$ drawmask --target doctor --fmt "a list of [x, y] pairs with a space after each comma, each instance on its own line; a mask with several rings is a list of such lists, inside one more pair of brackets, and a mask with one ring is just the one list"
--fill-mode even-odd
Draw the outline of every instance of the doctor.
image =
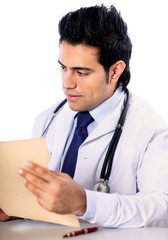
[[[93, 191], [94, 184], [99, 181], [102, 168], [109, 144], [121, 115], [126, 97], [126, 89], [130, 79], [129, 61], [131, 56], [132, 45], [128, 35], [126, 25], [113, 5], [109, 9], [103, 6], [80, 9], [74, 12], [69, 13], [61, 19], [59, 24], [60, 42], [60, 53], [58, 61], [61, 69], [62, 79], [62, 85], [67, 101], [57, 113], [47, 130], [45, 130], [50, 121], [57, 104], [37, 117], [33, 131], [33, 137], [38, 137], [44, 133], [47, 145], [52, 157], [49, 163], [49, 170], [43, 168], [30, 161], [26, 166], [35, 173], [31, 173], [23, 169], [18, 169], [18, 173], [24, 178], [25, 185], [37, 198], [38, 203], [47, 210], [60, 214], [75, 214], [81, 218], [105, 227], [116, 227], [127, 228], [151, 226], [161, 226], [168, 227], [168, 129], [166, 124], [148, 104], [130, 92], [127, 114], [120, 138], [114, 156], [112, 167], [108, 181], [109, 193]], [[87, 128], [87, 137], [79, 147], [73, 173], [68, 173], [65, 167], [66, 157], [70, 147], [78, 120], [77, 112], [89, 112], [92, 119]], [[37, 177], [36, 172], [43, 178]], [[5, 220], [9, 216], [3, 215]], [[74, 164], [70, 161], [70, 167]]]

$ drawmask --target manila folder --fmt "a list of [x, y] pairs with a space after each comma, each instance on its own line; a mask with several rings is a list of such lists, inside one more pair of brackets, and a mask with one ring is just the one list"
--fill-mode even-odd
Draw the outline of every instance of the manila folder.
[[24, 168], [26, 161], [31, 161], [36, 163], [42, 166], [47, 168], [48, 163], [50, 159], [50, 157], [45, 141], [43, 137], [33, 139], [12, 141], [0, 142], [0, 206], [7, 215], [30, 219], [56, 223], [59, 224], [76, 227], [80, 227], [78, 219], [73, 215], [62, 215], [53, 213], [46, 210], [39, 205], [35, 196], [25, 187], [23, 182], [23, 178], [18, 175], [17, 170], [19, 168]]

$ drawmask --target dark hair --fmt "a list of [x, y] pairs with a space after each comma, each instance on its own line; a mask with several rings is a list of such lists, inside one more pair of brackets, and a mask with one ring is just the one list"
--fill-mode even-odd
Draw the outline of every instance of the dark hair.
[[132, 44], [127, 32], [127, 26], [118, 12], [114, 6], [108, 8], [103, 5], [97, 6], [82, 8], [73, 12], [68, 13], [60, 20], [59, 24], [60, 44], [65, 40], [66, 41], [73, 45], [82, 44], [89, 46], [97, 47], [99, 50], [98, 62], [102, 64], [107, 74], [108, 74], [110, 68], [113, 64], [119, 60], [124, 60], [126, 67], [119, 79], [118, 86], [122, 84], [123, 90], [127, 87], [130, 80], [130, 72], [129, 61], [131, 57], [132, 48]]

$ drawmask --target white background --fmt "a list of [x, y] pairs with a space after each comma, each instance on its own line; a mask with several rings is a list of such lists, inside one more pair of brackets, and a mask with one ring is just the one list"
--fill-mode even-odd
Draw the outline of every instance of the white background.
[[168, 33], [167, 26], [168, 21], [167, 6], [167, 0], [162, 0], [158, 1], [152, 0], [143, 0], [139, 1], [133, 0], [113, 0], [107, 1], [93, 0], [60, 0], [0, 0], [0, 141], [12, 140], [30, 138], [34, 119], [40, 112], [53, 105], [59, 99], [64, 97], [61, 88], [61, 81], [58, 64], [57, 63], [59, 50], [58, 41], [57, 25], [60, 18], [69, 11], [74, 10], [82, 6], [86, 6], [104, 3], [106, 5], [114, 4], [121, 13], [128, 26], [129, 33], [133, 44], [133, 53], [131, 61], [131, 70], [132, 74], [131, 81], [129, 88], [137, 94], [148, 101], [153, 107], [164, 119], [168, 120], [168, 116], [167, 103], [168, 103], [167, 84]]

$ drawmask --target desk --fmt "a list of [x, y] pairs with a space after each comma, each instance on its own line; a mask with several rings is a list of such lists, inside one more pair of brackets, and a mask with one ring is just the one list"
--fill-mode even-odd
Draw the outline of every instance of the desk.
[[[70, 227], [63, 226], [55, 224], [43, 222], [28, 220], [14, 220], [11, 221], [0, 223], [0, 240], [62, 240], [67, 238], [62, 238], [63, 235], [70, 231], [74, 231], [74, 228]], [[68, 239], [81, 240], [126, 240], [124, 239], [133, 240], [168, 240], [168, 228], [150, 228], [128, 229], [117, 229], [99, 228], [99, 230], [93, 233], [77, 236]], [[81, 223], [81, 227], [90, 227], [89, 223]]]

